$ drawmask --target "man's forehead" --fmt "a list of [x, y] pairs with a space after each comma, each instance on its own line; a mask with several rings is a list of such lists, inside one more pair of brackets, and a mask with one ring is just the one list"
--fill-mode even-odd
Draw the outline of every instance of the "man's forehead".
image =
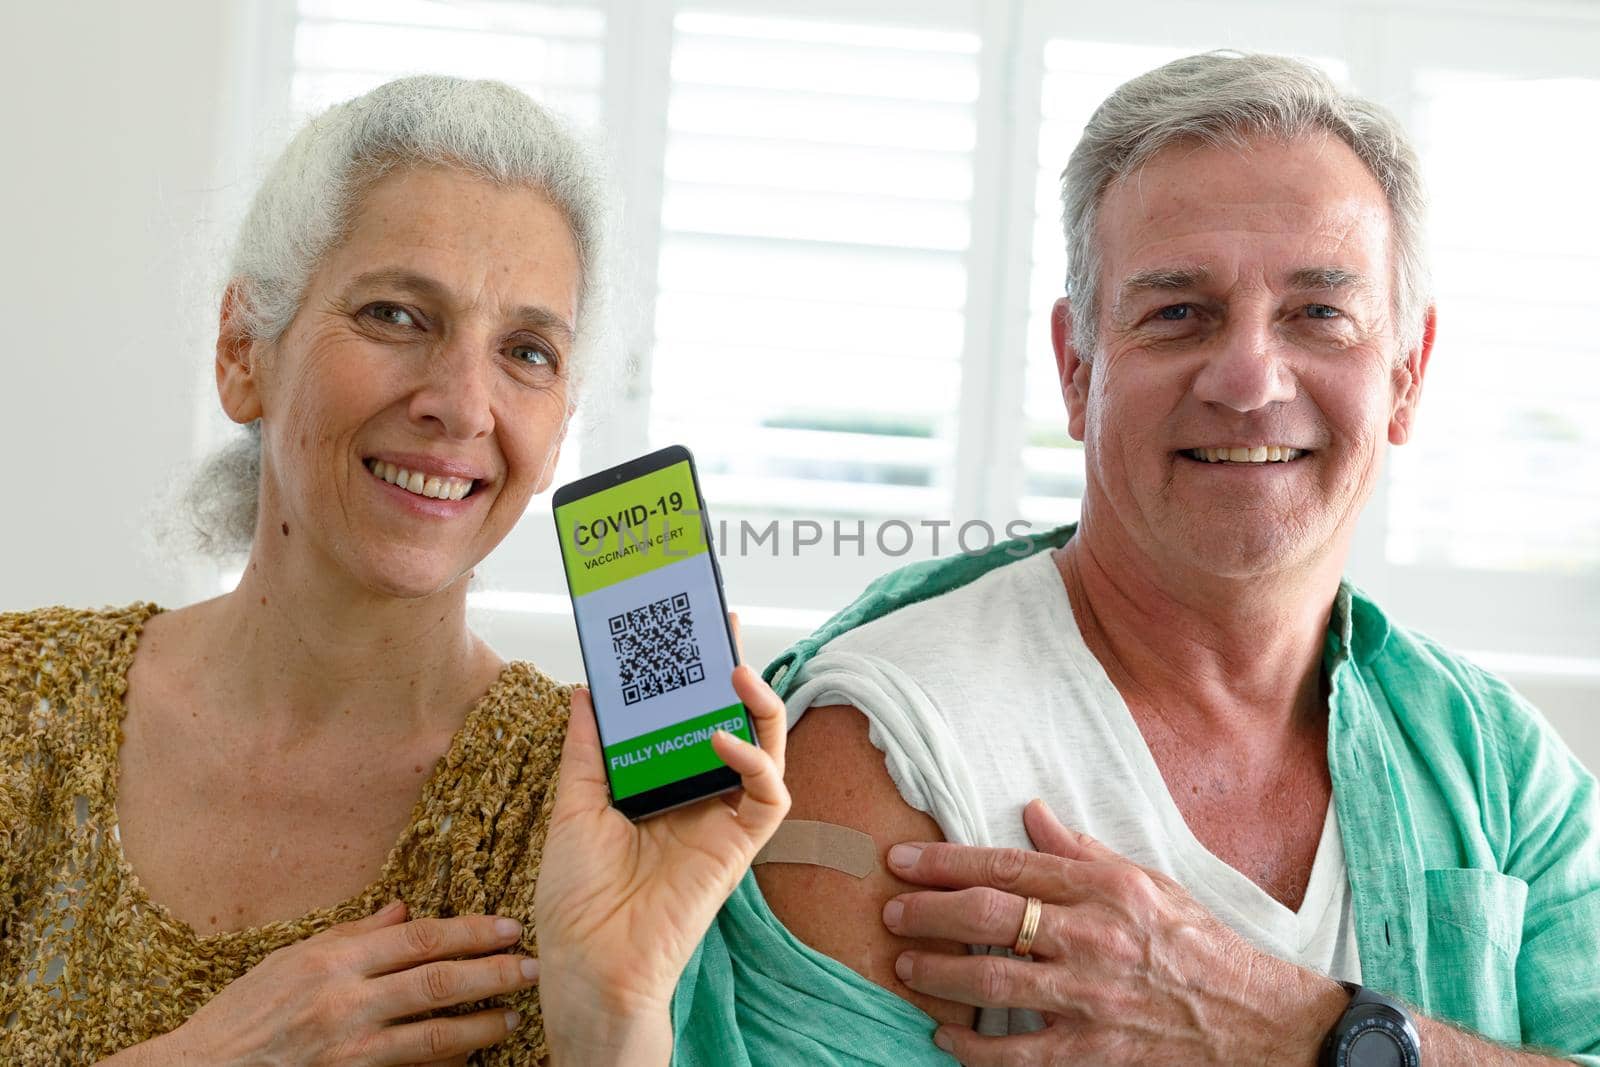
[[1388, 260], [1390, 212], [1381, 187], [1355, 154], [1341, 142], [1330, 138], [1291, 143], [1260, 142], [1248, 147], [1173, 146], [1157, 154], [1143, 167], [1113, 184], [1105, 193], [1096, 221], [1102, 261], [1112, 273], [1107, 280], [1119, 288], [1139, 274], [1142, 287], [1176, 277], [1175, 272], [1206, 272], [1212, 277], [1246, 270], [1265, 273], [1273, 283], [1287, 282], [1297, 272], [1338, 270], [1357, 275], [1375, 275]]

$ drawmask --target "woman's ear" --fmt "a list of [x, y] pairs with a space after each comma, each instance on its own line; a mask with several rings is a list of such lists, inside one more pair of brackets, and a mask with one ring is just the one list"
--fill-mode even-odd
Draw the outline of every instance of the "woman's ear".
[[1056, 300], [1051, 317], [1051, 333], [1058, 371], [1058, 377], [1068, 415], [1068, 428], [1071, 438], [1080, 442], [1084, 441], [1086, 404], [1088, 395], [1090, 368], [1088, 361], [1082, 359], [1073, 342], [1073, 326], [1071, 302], [1067, 297]]
[[245, 328], [243, 281], [236, 279], [229, 283], [222, 300], [215, 360], [215, 370], [220, 401], [225, 412], [233, 422], [247, 424], [261, 417], [262, 411], [259, 395], [259, 380], [256, 374], [259, 346]]

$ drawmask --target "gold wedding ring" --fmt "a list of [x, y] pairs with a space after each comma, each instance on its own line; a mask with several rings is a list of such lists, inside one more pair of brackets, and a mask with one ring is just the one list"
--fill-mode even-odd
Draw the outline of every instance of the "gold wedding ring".
[[1018, 956], [1028, 956], [1039, 928], [1042, 911], [1042, 902], [1039, 898], [1029, 896], [1026, 900], [1022, 921], [1012, 952]]

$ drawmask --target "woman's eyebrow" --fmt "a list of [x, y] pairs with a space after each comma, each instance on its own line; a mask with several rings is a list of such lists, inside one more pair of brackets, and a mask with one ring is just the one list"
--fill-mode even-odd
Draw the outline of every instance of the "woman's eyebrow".
[[348, 288], [353, 289], [369, 286], [386, 286], [410, 291], [418, 295], [443, 300], [449, 297], [448, 289], [436, 280], [422, 273], [405, 268], [385, 267], [365, 272], [355, 277]]
[[[353, 279], [349, 286], [351, 290], [369, 286], [384, 286], [402, 290], [443, 303], [452, 303], [451, 294], [447, 287], [428, 275], [407, 268], [386, 267], [364, 272]], [[576, 334], [572, 326], [562, 315], [546, 307], [535, 305], [524, 305], [513, 310], [510, 315], [528, 327], [558, 334], [568, 341]]]

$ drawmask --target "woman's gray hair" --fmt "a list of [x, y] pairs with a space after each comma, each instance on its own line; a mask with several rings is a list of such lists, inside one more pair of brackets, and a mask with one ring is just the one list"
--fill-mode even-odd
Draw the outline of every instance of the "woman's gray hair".
[[1098, 344], [1100, 255], [1096, 242], [1097, 213], [1105, 192], [1116, 181], [1135, 172], [1165, 147], [1184, 142], [1220, 147], [1243, 147], [1249, 138], [1262, 136], [1288, 141], [1320, 133], [1332, 134], [1353, 150], [1382, 187], [1390, 207], [1394, 258], [1394, 308], [1402, 353], [1420, 342], [1423, 311], [1432, 296], [1425, 247], [1425, 201], [1417, 156], [1396, 118], [1371, 101], [1343, 94], [1321, 70], [1303, 61], [1281, 56], [1215, 51], [1176, 60], [1121, 85], [1096, 109], [1061, 176], [1063, 222], [1068, 256], [1067, 291], [1073, 307], [1073, 343], [1085, 359], [1091, 358]]
[[[615, 208], [600, 156], [562, 121], [519, 90], [499, 82], [420, 74], [391, 81], [314, 117], [294, 137], [267, 173], [242, 223], [227, 274], [237, 287], [238, 312], [245, 337], [268, 344], [278, 341], [298, 313], [308, 282], [329, 251], [347, 236], [365, 193], [384, 175], [420, 166], [448, 166], [506, 185], [530, 187], [544, 194], [564, 214], [577, 247], [581, 271], [575, 341], [567, 372], [574, 399], [587, 395], [610, 368], [602, 355], [608, 350], [610, 278]], [[261, 430], [258, 421], [202, 463], [183, 496], [197, 549], [224, 557], [247, 551], [255, 530], [260, 471]]]

